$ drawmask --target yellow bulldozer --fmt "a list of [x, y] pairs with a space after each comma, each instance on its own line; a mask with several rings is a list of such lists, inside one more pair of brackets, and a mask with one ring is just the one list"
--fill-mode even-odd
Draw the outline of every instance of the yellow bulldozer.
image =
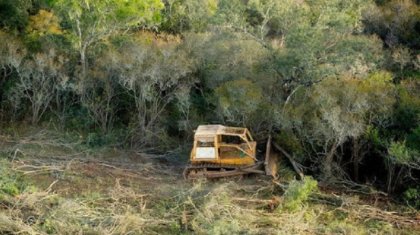
[[275, 176], [277, 171], [277, 155], [271, 151], [271, 137], [269, 137], [266, 146], [266, 153], [261, 156], [257, 156], [257, 144], [252, 137], [250, 132], [247, 128], [235, 127], [229, 127], [221, 125], [200, 125], [195, 132], [193, 145], [190, 157], [190, 164], [184, 169], [184, 178], [188, 179], [203, 178], [216, 178], [234, 176], [249, 174], [262, 174]]

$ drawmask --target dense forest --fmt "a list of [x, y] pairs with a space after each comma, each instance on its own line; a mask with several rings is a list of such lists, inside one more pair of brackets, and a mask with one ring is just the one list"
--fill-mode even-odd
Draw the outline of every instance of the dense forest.
[[90, 148], [107, 146], [119, 149], [140, 149], [150, 153], [163, 153], [177, 149], [188, 154], [195, 128], [200, 124], [221, 124], [247, 127], [262, 144], [270, 133], [275, 142], [289, 153], [302, 171], [327, 185], [369, 185], [396, 198], [400, 203], [416, 208], [420, 207], [420, 17], [420, 1], [411, 0], [156, 0], [0, 0], [0, 134], [19, 127], [28, 126], [53, 129], [74, 137]]

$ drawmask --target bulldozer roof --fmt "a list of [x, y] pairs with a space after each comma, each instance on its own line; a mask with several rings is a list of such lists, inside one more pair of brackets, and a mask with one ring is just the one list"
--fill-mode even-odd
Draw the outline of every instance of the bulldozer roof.
[[245, 134], [247, 130], [246, 128], [234, 127], [229, 127], [221, 125], [199, 125], [195, 133], [195, 136], [209, 136], [224, 135], [222, 134], [229, 135], [243, 135]]

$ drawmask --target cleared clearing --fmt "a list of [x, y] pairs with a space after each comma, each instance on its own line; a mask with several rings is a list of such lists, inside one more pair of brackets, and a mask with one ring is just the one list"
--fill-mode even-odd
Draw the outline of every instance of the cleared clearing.
[[396, 204], [382, 193], [362, 190], [358, 193], [351, 193], [345, 189], [337, 189], [321, 185], [305, 194], [306, 184], [291, 180], [293, 176], [292, 171], [286, 167], [281, 168], [282, 179], [273, 182], [270, 178], [261, 177], [231, 178], [214, 181], [198, 180], [190, 183], [183, 180], [182, 171], [187, 158], [180, 153], [175, 153], [168, 155], [155, 155], [109, 148], [97, 149], [88, 149], [76, 141], [70, 142], [55, 132], [41, 131], [33, 131], [17, 136], [0, 136], [1, 175], [2, 191], [0, 191], [0, 234], [7, 234], [326, 234], [417, 234], [420, 230], [420, 220], [418, 211]]

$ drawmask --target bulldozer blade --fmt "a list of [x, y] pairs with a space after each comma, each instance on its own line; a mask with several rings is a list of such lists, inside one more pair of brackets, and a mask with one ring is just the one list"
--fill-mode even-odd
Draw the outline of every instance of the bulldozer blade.
[[264, 162], [265, 174], [268, 175], [272, 176], [273, 178], [277, 178], [277, 171], [279, 159], [279, 155], [272, 150], [271, 143], [272, 139], [270, 134], [266, 145], [266, 151], [265, 158]]

